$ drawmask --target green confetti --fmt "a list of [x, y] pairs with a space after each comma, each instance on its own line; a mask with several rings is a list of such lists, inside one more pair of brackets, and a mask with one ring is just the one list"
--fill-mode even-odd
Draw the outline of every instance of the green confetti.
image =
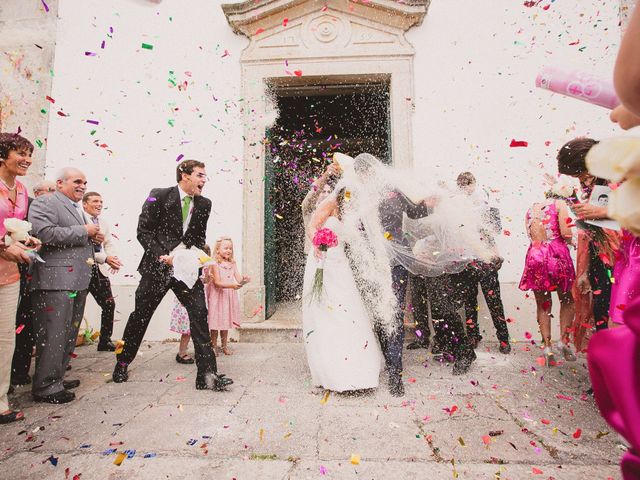
[[43, 114], [46, 114], [47, 112], [47, 110], [43, 108], [39, 111]]
[[90, 133], [90, 135], [92, 135], [93, 136], [96, 132], [96, 130], [92, 130]]
[[40, 139], [36, 139], [35, 144], [36, 142], [36, 145], [40, 148], [42, 148], [43, 144], [43, 143]]
[[71, 292], [68, 294], [69, 298], [75, 298], [77, 296], [78, 292]]
[[141, 46], [143, 49], [152, 50], [153, 50], [153, 45], [144, 43], [143, 42]]
[[169, 119], [168, 122], [169, 125], [173, 127], [174, 126], [174, 122], [176, 122], [172, 119]]

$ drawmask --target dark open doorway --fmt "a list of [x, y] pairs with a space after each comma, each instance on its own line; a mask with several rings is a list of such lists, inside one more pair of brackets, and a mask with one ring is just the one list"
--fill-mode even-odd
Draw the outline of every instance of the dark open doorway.
[[280, 305], [295, 302], [301, 298], [305, 262], [304, 243], [304, 229], [301, 204], [315, 177], [319, 176], [332, 160], [333, 153], [337, 151], [352, 156], [365, 152], [371, 153], [384, 162], [391, 162], [389, 99], [389, 85], [386, 80], [375, 83], [274, 87], [272, 91], [279, 114], [277, 121], [267, 134], [265, 165], [265, 255], [266, 318], [272, 316]]

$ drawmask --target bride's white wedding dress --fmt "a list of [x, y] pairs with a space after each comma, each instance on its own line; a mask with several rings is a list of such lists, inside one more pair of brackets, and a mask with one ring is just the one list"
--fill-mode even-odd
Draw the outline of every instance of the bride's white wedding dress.
[[328, 249], [324, 265], [324, 291], [321, 299], [311, 298], [313, 279], [319, 263], [312, 248], [308, 255], [305, 271], [303, 293], [303, 332], [308, 362], [314, 385], [337, 392], [372, 388], [377, 388], [382, 359], [381, 350], [354, 279], [342, 242], [342, 223], [334, 216], [327, 219], [324, 226], [334, 231], [338, 237], [339, 245]]

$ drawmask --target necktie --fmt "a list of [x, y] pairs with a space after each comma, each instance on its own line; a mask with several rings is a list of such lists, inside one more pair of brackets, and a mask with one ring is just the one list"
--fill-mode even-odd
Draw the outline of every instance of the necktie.
[[189, 213], [189, 209], [191, 201], [191, 197], [186, 195], [183, 199], [182, 212], [182, 219], [183, 223], [185, 222], [187, 218]]

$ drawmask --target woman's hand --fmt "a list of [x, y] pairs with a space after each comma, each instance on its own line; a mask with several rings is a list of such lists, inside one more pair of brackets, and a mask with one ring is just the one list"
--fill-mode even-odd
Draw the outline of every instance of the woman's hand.
[[40, 250], [42, 246], [42, 242], [38, 239], [34, 237], [30, 236], [29, 236], [25, 243], [26, 246], [33, 250], [38, 251]]
[[19, 242], [16, 242], [0, 251], [0, 258], [11, 262], [15, 262], [21, 264], [26, 263], [30, 263], [30, 259], [27, 253], [28, 249], [25, 245]]
[[607, 207], [601, 207], [597, 206], [587, 203], [579, 203], [571, 206], [571, 208], [578, 218], [584, 220], [591, 220], [598, 219], [607, 218]]
[[611, 112], [610, 117], [611, 121], [619, 124], [620, 128], [624, 130], [627, 130], [636, 126], [640, 125], [640, 118], [631, 112], [625, 107], [622, 105], [620, 105]]
[[172, 266], [173, 264], [173, 257], [169, 255], [163, 255], [159, 257], [159, 261], [167, 265]]
[[591, 292], [591, 285], [587, 276], [586, 275], [582, 275], [576, 280], [577, 284], [577, 288], [578, 290], [581, 294], [586, 294], [590, 292]]

